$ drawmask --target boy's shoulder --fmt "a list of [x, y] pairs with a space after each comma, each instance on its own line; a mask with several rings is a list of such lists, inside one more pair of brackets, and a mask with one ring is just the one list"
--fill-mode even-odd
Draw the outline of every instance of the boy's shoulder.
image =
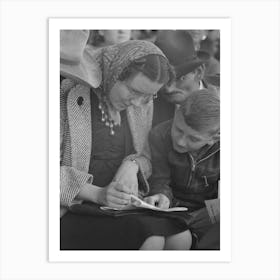
[[172, 121], [173, 121], [172, 119], [161, 123], [154, 127], [153, 128], [150, 132], [150, 137], [162, 138], [163, 139], [170, 138], [171, 134]]
[[159, 124], [153, 128], [150, 132], [149, 136], [149, 140], [151, 147], [152, 148], [156, 146], [158, 148], [164, 149], [166, 152], [172, 149], [171, 129], [172, 125], [172, 120], [169, 120]]

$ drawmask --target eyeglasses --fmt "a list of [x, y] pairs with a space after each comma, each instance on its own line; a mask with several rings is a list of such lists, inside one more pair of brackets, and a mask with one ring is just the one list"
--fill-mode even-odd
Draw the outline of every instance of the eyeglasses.
[[146, 94], [136, 90], [132, 88], [127, 84], [126, 85], [130, 93], [133, 97], [134, 98], [141, 99], [143, 104], [147, 104], [148, 103], [152, 100], [157, 98], [158, 97], [157, 92], [153, 94]]

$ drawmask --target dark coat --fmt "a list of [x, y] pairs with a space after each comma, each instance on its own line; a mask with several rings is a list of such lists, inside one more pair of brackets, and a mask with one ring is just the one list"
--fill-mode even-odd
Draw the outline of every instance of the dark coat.
[[220, 143], [218, 142], [211, 146], [206, 145], [200, 149], [195, 157], [189, 152], [183, 153], [179, 153], [173, 149], [171, 137], [171, 133], [172, 119], [159, 125], [150, 132], [149, 139], [152, 158], [152, 162], [153, 172], [150, 181], [150, 195], [157, 193], [162, 193], [166, 195], [172, 203], [172, 206], [187, 206], [191, 211], [205, 207], [204, 201], [210, 199], [217, 197], [217, 184], [220, 177]]

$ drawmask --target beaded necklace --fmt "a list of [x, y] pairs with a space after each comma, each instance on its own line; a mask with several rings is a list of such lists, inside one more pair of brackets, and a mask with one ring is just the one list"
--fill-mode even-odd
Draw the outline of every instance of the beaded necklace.
[[109, 113], [108, 107], [106, 99], [106, 97], [101, 97], [103, 98], [99, 99], [99, 103], [98, 108], [100, 109], [101, 113], [101, 121], [106, 124], [104, 125], [110, 128], [110, 135], [112, 135], [112, 137], [115, 133], [114, 127], [117, 125], [118, 125], [115, 121], [110, 118]]

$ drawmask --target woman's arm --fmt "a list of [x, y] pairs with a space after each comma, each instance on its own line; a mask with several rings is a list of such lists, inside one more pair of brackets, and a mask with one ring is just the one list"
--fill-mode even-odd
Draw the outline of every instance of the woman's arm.
[[82, 202], [82, 200], [77, 197], [77, 196], [83, 187], [88, 184], [92, 184], [93, 178], [90, 174], [80, 171], [73, 167], [63, 165], [65, 166], [60, 166], [60, 202], [61, 206], [70, 207], [74, 204], [77, 204]]
[[62, 207], [68, 208], [75, 204], [80, 203], [83, 201], [89, 201], [113, 207], [121, 207], [124, 203], [127, 204], [127, 200], [128, 198], [126, 192], [128, 192], [127, 188], [114, 183], [109, 184], [106, 188], [101, 188], [92, 184], [93, 180], [93, 176], [72, 166], [71, 142], [69, 130], [69, 124], [67, 110], [67, 101], [69, 92], [75, 87], [76, 83], [69, 79], [65, 79], [61, 82], [60, 105], [60, 203]]
[[128, 189], [131, 194], [137, 195], [138, 193], [138, 178], [137, 176], [139, 169], [138, 163], [134, 160], [125, 159], [119, 168], [112, 182], [116, 182], [122, 185]]
[[[102, 188], [92, 184], [92, 175], [81, 172], [71, 167], [62, 166], [61, 169], [64, 173], [61, 177], [61, 189], [60, 196], [61, 206], [65, 206], [68, 208], [75, 204], [80, 203], [83, 201], [88, 201], [116, 208], [121, 208], [126, 205], [130, 204], [130, 190], [127, 186], [120, 184], [116, 182], [112, 182], [107, 186]], [[88, 182], [86, 178], [90, 178]]]
[[129, 193], [129, 189], [124, 186], [121, 185], [116, 182], [111, 182], [109, 185], [103, 188], [90, 184], [88, 184], [84, 185], [77, 196], [78, 199], [81, 199], [87, 201], [93, 202], [98, 204], [121, 209], [122, 208], [130, 203], [131, 198]]
[[137, 194], [138, 190], [138, 182], [140, 183], [139, 186], [142, 194], [147, 194], [149, 190], [149, 185], [147, 181], [151, 174], [152, 170], [150, 156], [150, 152], [148, 140], [148, 134], [151, 128], [153, 111], [153, 102], [151, 102], [142, 107], [130, 107], [127, 109], [128, 119], [133, 140], [134, 146], [136, 153], [128, 156], [124, 158], [123, 162], [115, 176], [115, 180], [121, 183], [128, 184], [133, 189], [133, 193]]

